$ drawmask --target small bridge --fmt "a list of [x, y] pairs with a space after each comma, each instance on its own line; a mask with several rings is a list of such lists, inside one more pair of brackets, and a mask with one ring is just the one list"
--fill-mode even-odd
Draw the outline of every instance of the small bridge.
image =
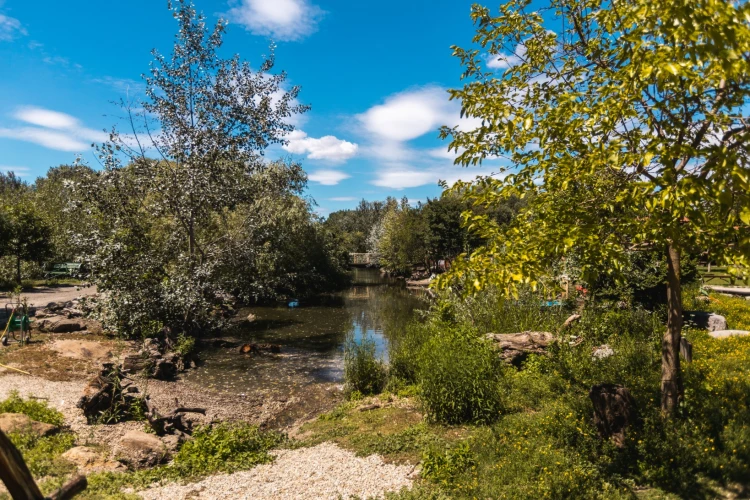
[[351, 266], [360, 267], [364, 267], [368, 266], [372, 264], [371, 255], [370, 253], [349, 253], [349, 260]]

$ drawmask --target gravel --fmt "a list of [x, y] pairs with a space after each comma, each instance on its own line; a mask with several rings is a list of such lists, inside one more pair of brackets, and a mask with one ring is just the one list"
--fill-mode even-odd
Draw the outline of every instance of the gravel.
[[382, 498], [385, 492], [410, 488], [412, 481], [409, 474], [413, 472], [413, 467], [387, 464], [377, 455], [360, 457], [331, 443], [323, 443], [314, 447], [271, 452], [277, 457], [273, 463], [258, 466], [248, 471], [211, 476], [199, 482], [184, 485], [174, 484], [151, 488], [137, 493], [149, 500], [196, 499], [311, 499], [335, 499], [356, 496], [360, 498]]

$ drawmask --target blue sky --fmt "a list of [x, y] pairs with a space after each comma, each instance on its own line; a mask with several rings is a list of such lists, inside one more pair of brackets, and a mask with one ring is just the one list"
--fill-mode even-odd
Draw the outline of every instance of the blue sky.
[[[492, 167], [464, 169], [453, 165], [445, 142], [438, 140], [437, 131], [442, 124], [470, 127], [472, 122], [460, 122], [458, 104], [449, 102], [445, 89], [460, 85], [461, 66], [451, 55], [451, 44], [469, 45], [474, 31], [470, 16], [470, 0], [382, 0], [375, 2], [332, 0], [195, 0], [196, 5], [212, 22], [223, 16], [230, 22], [223, 55], [238, 53], [253, 65], [267, 52], [270, 39], [276, 43], [277, 69], [288, 71], [290, 84], [302, 86], [300, 101], [313, 107], [300, 119], [288, 145], [267, 151], [269, 159], [289, 155], [300, 161], [309, 175], [309, 193], [317, 200], [320, 214], [354, 206], [360, 199], [383, 199], [388, 195], [405, 196], [414, 201], [438, 195], [438, 179], [453, 181], [492, 171]], [[140, 75], [148, 70], [151, 48], [169, 54], [176, 26], [163, 0], [129, 0], [125, 2], [0, 0], [0, 170], [14, 170], [30, 181], [52, 166], [72, 162], [79, 153], [92, 167], [97, 165], [89, 144], [106, 138], [102, 130], [118, 123], [121, 110], [111, 102], [142, 91]]]

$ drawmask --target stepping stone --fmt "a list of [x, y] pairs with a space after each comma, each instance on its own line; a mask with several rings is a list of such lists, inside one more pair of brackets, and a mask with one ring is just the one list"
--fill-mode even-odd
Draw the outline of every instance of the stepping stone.
[[721, 330], [709, 332], [709, 335], [714, 338], [721, 339], [736, 336], [746, 336], [750, 335], [750, 331], [736, 330]]

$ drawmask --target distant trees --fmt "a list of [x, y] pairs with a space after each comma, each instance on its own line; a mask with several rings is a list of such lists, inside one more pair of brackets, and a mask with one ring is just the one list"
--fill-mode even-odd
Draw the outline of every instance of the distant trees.
[[434, 269], [442, 259], [448, 263], [458, 255], [480, 244], [483, 240], [463, 226], [462, 214], [470, 208], [477, 213], [485, 214], [501, 226], [508, 225], [524, 202], [514, 196], [493, 208], [471, 207], [459, 196], [447, 191], [442, 196], [411, 206], [406, 198], [398, 201], [394, 198], [389, 198], [382, 202], [369, 202], [362, 200], [357, 208], [330, 213], [325, 224], [341, 239], [346, 250], [370, 253], [373, 263], [395, 274], [408, 275], [414, 265]]
[[48, 224], [44, 220], [35, 204], [33, 194], [29, 186], [18, 179], [13, 173], [7, 174], [0, 173], [0, 257], [12, 260], [13, 278], [16, 284], [20, 285], [22, 281], [22, 262], [28, 262], [40, 265], [52, 256], [51, 230]]

